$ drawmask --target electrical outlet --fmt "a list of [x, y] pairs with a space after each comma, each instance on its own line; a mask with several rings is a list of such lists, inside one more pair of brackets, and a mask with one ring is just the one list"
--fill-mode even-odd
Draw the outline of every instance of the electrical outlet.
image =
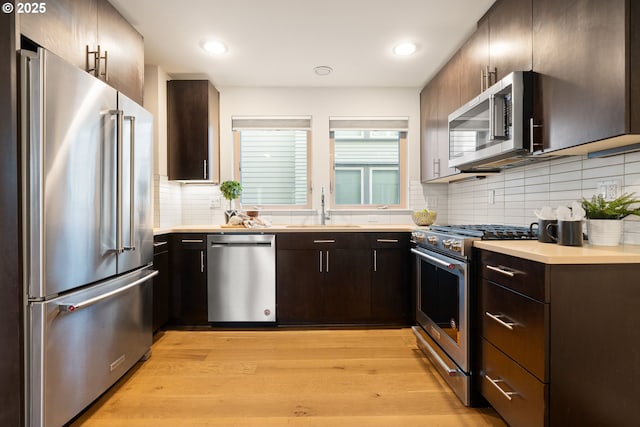
[[221, 199], [218, 195], [218, 197], [215, 197], [210, 200], [210, 209], [222, 208], [221, 207]]
[[493, 190], [489, 190], [488, 195], [488, 204], [492, 205], [495, 204], [495, 190], [491, 189]]
[[612, 200], [618, 197], [618, 190], [619, 186], [617, 181], [612, 181], [608, 183], [606, 190], [606, 195], [605, 199]]
[[597, 183], [597, 194], [601, 196], [606, 200], [612, 200], [620, 196], [619, 192], [621, 185], [621, 180], [609, 180], [607, 181], [601, 181]]

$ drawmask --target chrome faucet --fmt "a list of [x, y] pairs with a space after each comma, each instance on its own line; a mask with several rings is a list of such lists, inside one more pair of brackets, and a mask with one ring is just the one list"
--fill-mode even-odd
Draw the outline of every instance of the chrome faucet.
[[321, 225], [326, 225], [326, 220], [331, 218], [330, 217], [330, 216], [326, 214], [325, 207], [325, 202], [324, 187], [321, 187]]

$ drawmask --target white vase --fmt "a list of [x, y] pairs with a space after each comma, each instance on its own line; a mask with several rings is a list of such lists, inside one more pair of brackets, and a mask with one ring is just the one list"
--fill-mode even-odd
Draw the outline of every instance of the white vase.
[[588, 240], [591, 245], [602, 246], [616, 246], [620, 244], [622, 235], [623, 224], [623, 220], [607, 219], [588, 219]]

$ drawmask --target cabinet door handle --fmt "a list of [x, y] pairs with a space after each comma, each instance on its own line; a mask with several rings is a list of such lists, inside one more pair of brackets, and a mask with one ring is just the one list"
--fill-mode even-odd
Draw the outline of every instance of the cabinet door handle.
[[329, 252], [327, 249], [326, 254], [326, 272], [329, 273]]
[[319, 272], [322, 273], [323, 271], [323, 251], [319, 251]]
[[535, 151], [536, 146], [540, 146], [540, 151], [544, 152], [544, 144], [542, 143], [535, 143], [534, 140], [534, 129], [536, 128], [540, 128], [544, 127], [540, 124], [535, 124], [534, 122], [534, 118], [532, 117], [531, 116], [529, 124], [530, 142], [530, 153], [534, 153]]
[[499, 383], [504, 383], [504, 380], [500, 379], [493, 379], [487, 375], [485, 374], [484, 376], [500, 393], [510, 401], [513, 400], [511, 396], [519, 394], [516, 392], [507, 392], [502, 389], [499, 385]]
[[[377, 272], [377, 250], [374, 249], [373, 254], [373, 262], [374, 260], [373, 271], [376, 272]], [[380, 241], [379, 239], [378, 241]]]
[[504, 318], [508, 319], [505, 315], [501, 314], [493, 314], [487, 311], [485, 313], [486, 317], [487, 316], [506, 328], [510, 330], [514, 330], [514, 326], [518, 325], [516, 324], [518, 323], [510, 321], [506, 322], [501, 319]]
[[207, 180], [207, 161], [205, 158], [203, 161], [203, 174], [204, 180]]
[[204, 251], [201, 250], [200, 252], [201, 258], [201, 273], [204, 273]]
[[499, 267], [488, 265], [486, 265], [487, 268], [491, 270], [499, 273], [509, 277], [514, 277], [516, 273], [512, 271], [507, 270], [502, 266], [497, 266]]
[[163, 246], [168, 244], [168, 242], [166, 241], [162, 242], [154, 242], [153, 245], [154, 247], [158, 247]]

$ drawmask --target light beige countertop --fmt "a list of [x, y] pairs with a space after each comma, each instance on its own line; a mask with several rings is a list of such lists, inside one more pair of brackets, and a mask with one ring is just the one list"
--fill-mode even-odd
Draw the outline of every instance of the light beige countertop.
[[303, 232], [412, 232], [417, 226], [408, 224], [364, 224], [354, 225], [350, 224], [340, 225], [293, 225], [275, 225], [271, 227], [265, 228], [226, 227], [221, 225], [185, 225], [170, 227], [158, 228], [154, 228], [154, 235], [160, 235], [170, 233], [216, 233], [223, 232], [227, 233], [240, 232], [244, 233], [249, 232], [260, 233]]
[[573, 247], [547, 243], [541, 243], [536, 240], [508, 240], [504, 241], [492, 240], [474, 241], [475, 247], [522, 258], [547, 264], [603, 264], [626, 263], [640, 263], [640, 245], [622, 245], [611, 247], [586, 245], [579, 247]]

